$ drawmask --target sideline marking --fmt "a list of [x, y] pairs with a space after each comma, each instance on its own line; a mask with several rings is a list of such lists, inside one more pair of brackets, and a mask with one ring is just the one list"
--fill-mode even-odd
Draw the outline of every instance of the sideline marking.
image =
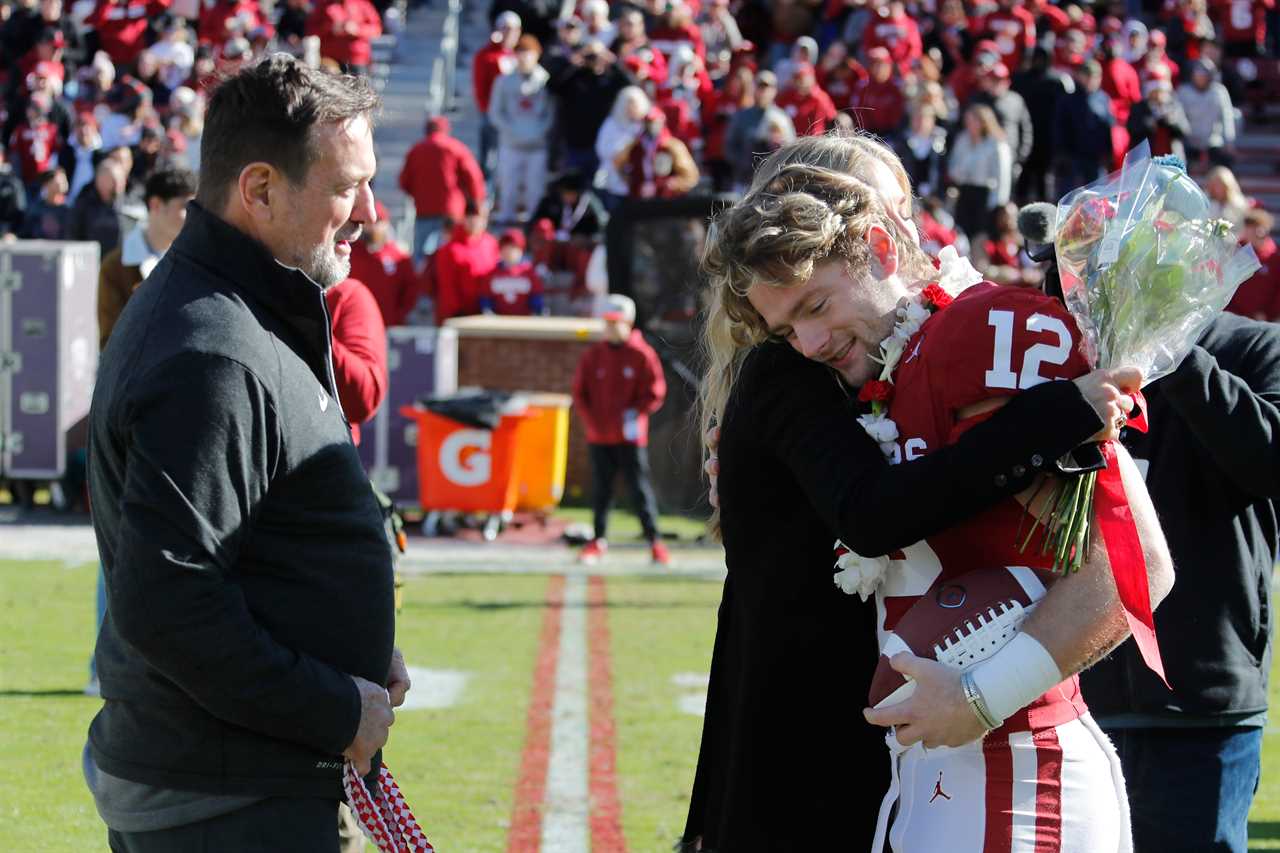
[[694, 716], [704, 717], [709, 685], [709, 673], [684, 672], [673, 675], [670, 682], [681, 691], [676, 701], [677, 708], [680, 712]]
[[585, 853], [588, 849], [588, 685], [586, 635], [586, 578], [579, 574], [566, 578], [557, 665], [550, 744], [550, 758], [547, 775], [540, 849], [549, 853]]
[[408, 670], [411, 682], [411, 688], [407, 694], [405, 703], [396, 711], [426, 709], [442, 709], [451, 707], [457, 703], [467, 682], [470, 678], [470, 673], [459, 671], [410, 666]]
[[590, 673], [590, 829], [592, 853], [625, 853], [627, 848], [621, 825], [621, 808], [617, 785], [616, 727], [613, 712], [612, 676], [606, 580], [595, 574], [588, 580], [588, 646]]
[[555, 678], [559, 645], [565, 582], [563, 574], [550, 577], [547, 588], [544, 619], [527, 715], [525, 743], [523, 749], [520, 774], [517, 781], [507, 847], [508, 853], [538, 853], [541, 839], [541, 811], [547, 778], [550, 753], [551, 713], [555, 689]]

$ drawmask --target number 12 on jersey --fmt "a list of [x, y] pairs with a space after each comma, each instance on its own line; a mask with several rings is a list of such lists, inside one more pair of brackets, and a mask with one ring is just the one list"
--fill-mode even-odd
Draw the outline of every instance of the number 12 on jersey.
[[1025, 331], [1033, 333], [1043, 332], [1056, 336], [1056, 343], [1040, 342], [1028, 347], [1024, 353], [1020, 373], [1015, 373], [1012, 366], [1015, 323], [1015, 311], [1001, 309], [990, 309], [987, 324], [995, 329], [993, 368], [985, 372], [985, 385], [993, 389], [1024, 390], [1050, 380], [1039, 374], [1043, 365], [1063, 366], [1070, 356], [1072, 349], [1072, 335], [1065, 323], [1059, 318], [1039, 313], [1031, 314], [1025, 321]]

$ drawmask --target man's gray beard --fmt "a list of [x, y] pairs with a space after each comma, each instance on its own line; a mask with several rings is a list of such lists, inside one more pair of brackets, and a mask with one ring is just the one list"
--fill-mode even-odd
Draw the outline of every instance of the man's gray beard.
[[339, 257], [333, 246], [320, 245], [313, 248], [309, 256], [300, 267], [310, 278], [326, 290], [345, 280], [350, 274], [350, 259]]

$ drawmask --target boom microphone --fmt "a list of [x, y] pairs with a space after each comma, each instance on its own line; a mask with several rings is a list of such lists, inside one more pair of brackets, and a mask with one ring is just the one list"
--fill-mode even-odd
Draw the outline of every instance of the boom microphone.
[[1026, 248], [1029, 256], [1037, 263], [1052, 259], [1054, 255], [1054, 243], [1057, 225], [1057, 210], [1055, 205], [1045, 202], [1036, 202], [1023, 206], [1019, 211], [1017, 217], [1017, 228], [1027, 243]]

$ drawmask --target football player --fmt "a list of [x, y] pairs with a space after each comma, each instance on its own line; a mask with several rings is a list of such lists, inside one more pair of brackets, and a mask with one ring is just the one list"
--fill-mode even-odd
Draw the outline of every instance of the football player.
[[[1078, 575], [1057, 583], [1014, 640], [962, 680], [956, 669], [906, 653], [894, 657], [894, 667], [917, 682], [917, 694], [903, 704], [868, 712], [868, 721], [893, 727], [895, 781], [884, 816], [893, 850], [1049, 849], [1082, 850], [1127, 849], [1128, 824], [1123, 785], [1111, 747], [1089, 720], [1073, 675], [1123, 638], [1128, 628], [1114, 598], [1104, 550], [1095, 547]], [[905, 191], [871, 175], [883, 197], [843, 166], [831, 139], [799, 141], [770, 158], [742, 206], [757, 220], [744, 228], [746, 300], [761, 325], [807, 357], [830, 365], [851, 387], [860, 387], [881, 370], [872, 358], [894, 330], [898, 309], [922, 289], [920, 254], [904, 226]], [[1060, 304], [1037, 294], [983, 283], [925, 323], [903, 350], [891, 417], [899, 418], [896, 456], [905, 461], [936, 450], [1011, 396], [1039, 382], [1077, 377], [1088, 369], [1079, 351], [1079, 333]], [[1009, 502], [908, 550], [888, 571], [880, 595], [881, 628], [940, 577], [983, 566], [1048, 564], [1016, 548], [1021, 505]], [[1161, 600], [1173, 582], [1170, 561], [1145, 489], [1123, 453], [1120, 469], [1145, 550], [1153, 603]], [[1116, 390], [1116, 421], [1133, 404]], [[1126, 387], [1137, 387], [1137, 376], [1111, 377]], [[1028, 465], [1047, 467], [1052, 460], [1030, 460]]]

